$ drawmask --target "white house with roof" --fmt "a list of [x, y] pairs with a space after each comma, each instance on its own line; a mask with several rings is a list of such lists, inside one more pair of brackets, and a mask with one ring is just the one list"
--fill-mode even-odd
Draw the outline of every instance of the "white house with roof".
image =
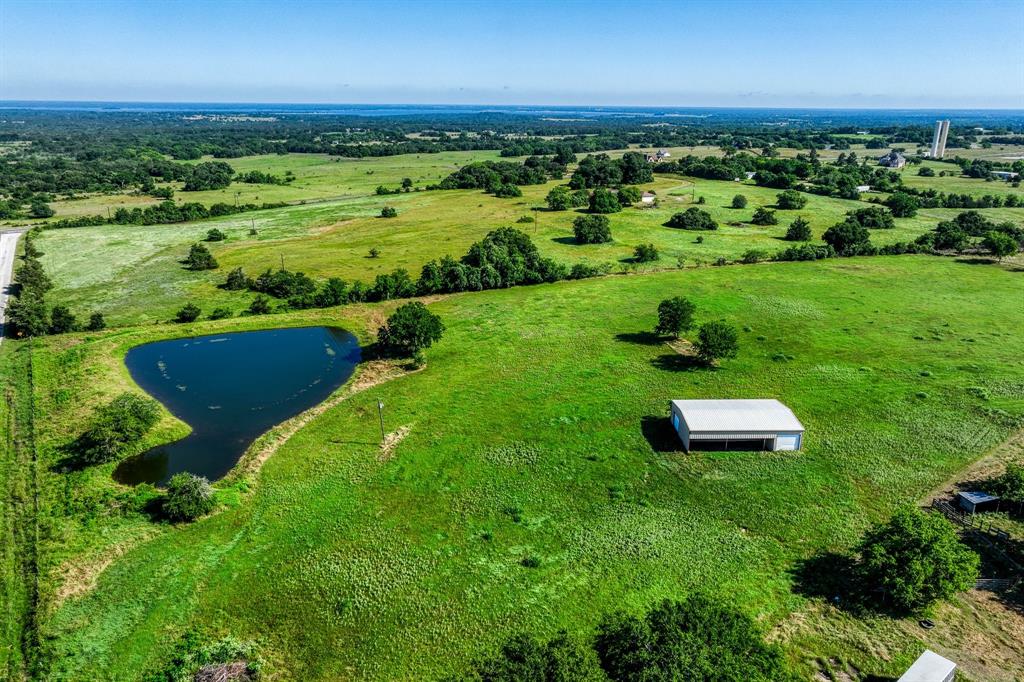
[[880, 166], [897, 169], [903, 168], [906, 164], [906, 158], [900, 153], [894, 150], [883, 156], [879, 157], [878, 162]]
[[670, 407], [672, 424], [687, 451], [695, 449], [738, 449], [771, 451], [800, 449], [805, 429], [792, 410], [777, 400], [770, 399], [699, 400], [672, 400]]
[[652, 205], [656, 202], [657, 196], [653, 192], [645, 191], [641, 196], [641, 203], [645, 205]]

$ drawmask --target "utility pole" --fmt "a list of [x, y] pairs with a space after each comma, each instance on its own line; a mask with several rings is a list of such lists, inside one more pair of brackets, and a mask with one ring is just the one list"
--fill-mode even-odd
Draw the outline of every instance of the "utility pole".
[[386, 439], [385, 432], [383, 417], [383, 411], [384, 403], [378, 397], [378, 410], [380, 426], [381, 434], [381, 444], [383, 445]]
[[284, 257], [283, 253], [280, 254], [281, 266], [281, 270], [284, 270]]

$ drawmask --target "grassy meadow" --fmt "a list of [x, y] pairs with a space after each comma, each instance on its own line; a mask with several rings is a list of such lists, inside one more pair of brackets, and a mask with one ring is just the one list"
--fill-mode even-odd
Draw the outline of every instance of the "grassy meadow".
[[[130, 346], [165, 336], [295, 324], [341, 324], [366, 339], [393, 303], [175, 326], [151, 326], [45, 338], [34, 348], [36, 406], [44, 508], [40, 627], [49, 679], [132, 679], [165, 660], [178, 637], [191, 628], [258, 641], [273, 679], [429, 679], [454, 673], [516, 631], [586, 633], [610, 609], [638, 610], [657, 600], [701, 590], [735, 603], [759, 619], [808, 678], [819, 669], [818, 655], [837, 655], [866, 674], [897, 676], [925, 646], [956, 657], [971, 680], [1010, 680], [1024, 672], [1024, 660], [1006, 628], [1019, 626], [1011, 613], [980, 628], [968, 594], [941, 612], [944, 626], [930, 632], [882, 619], [854, 620], [798, 594], [793, 564], [823, 549], [849, 547], [869, 522], [885, 518], [900, 502], [913, 502], [1005, 438], [1024, 412], [1023, 286], [1019, 269], [971, 264], [946, 258], [907, 256], [671, 271], [440, 297], [429, 304], [448, 326], [444, 339], [427, 352], [427, 368], [355, 395], [304, 426], [266, 462], [256, 479], [223, 484], [224, 510], [195, 524], [158, 526], [123, 503], [131, 493], [108, 478], [113, 465], [68, 474], [53, 465], [95, 405], [132, 385], [121, 359]], [[783, 399], [808, 427], [804, 450], [798, 453], [683, 453], [667, 424], [667, 401], [672, 398], [757, 396]], [[715, 370], [698, 368], [650, 334], [658, 301], [675, 293], [695, 300], [699, 321], [724, 318], [741, 329], [741, 354]], [[376, 399], [384, 400], [387, 430], [409, 427], [408, 436], [386, 457], [378, 448]], [[150, 440], [174, 438], [183, 427], [167, 414]], [[968, 643], [952, 638], [949, 631], [975, 633]], [[722, 204], [705, 188], [712, 210]], [[43, 245], [52, 259], [55, 241]]]
[[[405, 267], [415, 278], [426, 261], [448, 255], [460, 257], [469, 245], [497, 227], [513, 224], [530, 234], [542, 253], [565, 263], [609, 263], [617, 270], [650, 270], [708, 265], [720, 258], [737, 261], [748, 248], [773, 253], [790, 245], [781, 238], [797, 214], [809, 220], [816, 238], [848, 211], [867, 204], [811, 195], [804, 210], [778, 212], [779, 226], [758, 227], [748, 223], [756, 207], [773, 205], [778, 191], [743, 183], [658, 176], [644, 188], [657, 192], [660, 204], [655, 208], [630, 208], [610, 216], [613, 243], [577, 246], [572, 237], [572, 222], [578, 211], [550, 212], [543, 209], [545, 195], [557, 182], [523, 188], [523, 198], [502, 199], [473, 190], [434, 191], [382, 196], [372, 194], [377, 184], [396, 185], [406, 176], [424, 184], [435, 181], [469, 159], [488, 158], [484, 153], [451, 153], [366, 160], [335, 159], [314, 155], [267, 156], [232, 161], [239, 170], [256, 168], [280, 174], [284, 168], [295, 168], [296, 186], [272, 189], [338, 196], [351, 191], [346, 197], [192, 223], [149, 226], [104, 226], [48, 231], [37, 241], [44, 252], [43, 262], [58, 284], [54, 295], [82, 314], [100, 310], [113, 324], [137, 324], [167, 320], [187, 300], [195, 300], [208, 310], [223, 306], [239, 311], [248, 306], [250, 295], [218, 290], [230, 268], [242, 267], [252, 276], [265, 269], [283, 266], [320, 278], [333, 276], [370, 282], [378, 274]], [[898, 219], [896, 229], [874, 232], [873, 241], [879, 245], [910, 240], [959, 212], [954, 209], [924, 210], [914, 219]], [[190, 246], [215, 226], [228, 234], [228, 241], [210, 245], [221, 266], [219, 270], [197, 273], [186, 271], [179, 263]], [[687, 208], [701, 198], [721, 228], [701, 235], [662, 226], [673, 213]], [[662, 259], [641, 267], [631, 263], [633, 248], [640, 243], [655, 243]], [[992, 219], [1024, 219], [1024, 208], [986, 210]], [[732, 197], [740, 192], [748, 198], [747, 209], [730, 209]], [[387, 204], [400, 212], [396, 219], [379, 219], [380, 209]], [[367, 257], [373, 247], [381, 252], [378, 258]], [[269, 186], [231, 185], [246, 190]], [[971, 181], [990, 189], [993, 183]], [[535, 221], [517, 224], [525, 216]]]

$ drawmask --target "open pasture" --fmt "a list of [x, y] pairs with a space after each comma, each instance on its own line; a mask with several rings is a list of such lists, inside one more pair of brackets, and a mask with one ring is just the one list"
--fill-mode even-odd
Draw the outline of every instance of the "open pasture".
[[[193, 627], [259, 641], [273, 672], [288, 680], [430, 678], [454, 672], [516, 631], [587, 633], [607, 609], [639, 609], [657, 600], [701, 589], [738, 604], [768, 627], [778, 625], [791, 660], [810, 675], [817, 651], [836, 650], [866, 674], [897, 675], [925, 645], [942, 648], [947, 628], [895, 638], [879, 657], [869, 623], [839, 634], [824, 620], [810, 650], [780, 627], [809, 603], [794, 592], [793, 563], [821, 549], [848, 547], [869, 522], [886, 517], [900, 502], [913, 502], [1004, 438], [1024, 412], [1024, 373], [1020, 271], [911, 256], [691, 270], [579, 281], [444, 297], [430, 304], [448, 326], [445, 338], [427, 353], [427, 368], [352, 397], [304, 427], [265, 464], [253, 491], [214, 516], [188, 526], [147, 531], [144, 518], [70, 515], [100, 554], [116, 545], [115, 559], [83, 588], [56, 604], [65, 576], [52, 561], [45, 579], [44, 640], [54, 679], [127, 678], [164, 660], [178, 636]], [[182, 333], [181, 327], [149, 327], [42, 340], [37, 391], [45, 465], [75, 432], [74, 420], [45, 418], [127, 384], [120, 357], [134, 343]], [[806, 449], [798, 453], [681, 453], [664, 415], [670, 397], [778, 397], [791, 406], [807, 428]], [[683, 294], [697, 303], [699, 321], [723, 318], [740, 328], [740, 356], [715, 370], [701, 369], [649, 334], [658, 300]], [[374, 328], [381, 306], [354, 307], [194, 325], [195, 334], [256, 324], [272, 325], [338, 322], [363, 335]], [[1005, 679], [1024, 670], [1019, 649], [986, 663], [966, 644], [957, 654], [976, 665], [980, 679]], [[409, 428], [409, 435], [385, 458], [378, 448], [377, 399], [384, 400], [386, 429]], [[61, 504], [62, 474], [44, 467], [48, 504]], [[90, 495], [104, 484], [100, 469], [91, 473]], [[968, 611], [951, 611], [954, 625], [971, 621]]]
[[[750, 248], [773, 253], [789, 246], [782, 238], [789, 223], [799, 214], [810, 222], [815, 237], [865, 203], [808, 195], [809, 205], [798, 211], [778, 211], [778, 226], [754, 226], [749, 223], [756, 206], [773, 206], [778, 191], [744, 183], [658, 176], [646, 187], [658, 193], [657, 208], [629, 208], [610, 216], [613, 242], [599, 245], [576, 245], [572, 236], [572, 223], [579, 211], [551, 212], [543, 209], [545, 194], [558, 183], [524, 187], [522, 198], [501, 199], [477, 190], [432, 191], [383, 196], [370, 194], [183, 224], [148, 226], [102, 226], [45, 232], [38, 241], [45, 254], [42, 261], [55, 280], [59, 298], [81, 312], [100, 310], [116, 325], [168, 319], [188, 298], [207, 308], [225, 305], [237, 311], [249, 305], [247, 295], [218, 290], [230, 268], [242, 267], [251, 275], [283, 265], [321, 279], [332, 276], [371, 282], [376, 275], [402, 266], [415, 277], [425, 262], [447, 255], [460, 257], [470, 245], [498, 226], [514, 225], [530, 235], [542, 253], [565, 263], [610, 263], [615, 268], [661, 269], [713, 264], [719, 258], [736, 261]], [[876, 231], [871, 237], [877, 245], [911, 240], [957, 212], [939, 209], [924, 211], [914, 219], [898, 219], [896, 229]], [[197, 273], [184, 270], [179, 262], [189, 247], [215, 226], [228, 234], [228, 240], [209, 246], [222, 267], [213, 271]], [[663, 227], [672, 214], [690, 207], [701, 198], [721, 229], [700, 234]], [[638, 267], [631, 263], [634, 246], [651, 242], [660, 250], [660, 261]], [[397, 164], [388, 174], [397, 184], [411, 160], [391, 156], [386, 162]], [[986, 212], [996, 219], [1021, 219], [1024, 209], [996, 209]], [[735, 193], [747, 196], [747, 209], [729, 208]], [[398, 218], [380, 219], [380, 209], [387, 205], [398, 209]], [[376, 248], [380, 255], [370, 259], [369, 251]], [[516, 223], [523, 218], [533, 218], [534, 222]]]

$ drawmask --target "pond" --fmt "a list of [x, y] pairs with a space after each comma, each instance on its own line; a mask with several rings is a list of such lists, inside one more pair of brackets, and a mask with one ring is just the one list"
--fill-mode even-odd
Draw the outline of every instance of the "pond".
[[130, 349], [125, 364], [136, 383], [193, 429], [189, 435], [173, 443], [158, 446], [119, 465], [113, 476], [127, 485], [145, 482], [163, 485], [176, 473], [186, 471], [215, 480], [225, 476], [255, 439], [274, 426], [323, 401], [350, 377], [361, 357], [357, 338], [342, 329], [326, 327], [303, 327], [222, 334], [155, 342]]

